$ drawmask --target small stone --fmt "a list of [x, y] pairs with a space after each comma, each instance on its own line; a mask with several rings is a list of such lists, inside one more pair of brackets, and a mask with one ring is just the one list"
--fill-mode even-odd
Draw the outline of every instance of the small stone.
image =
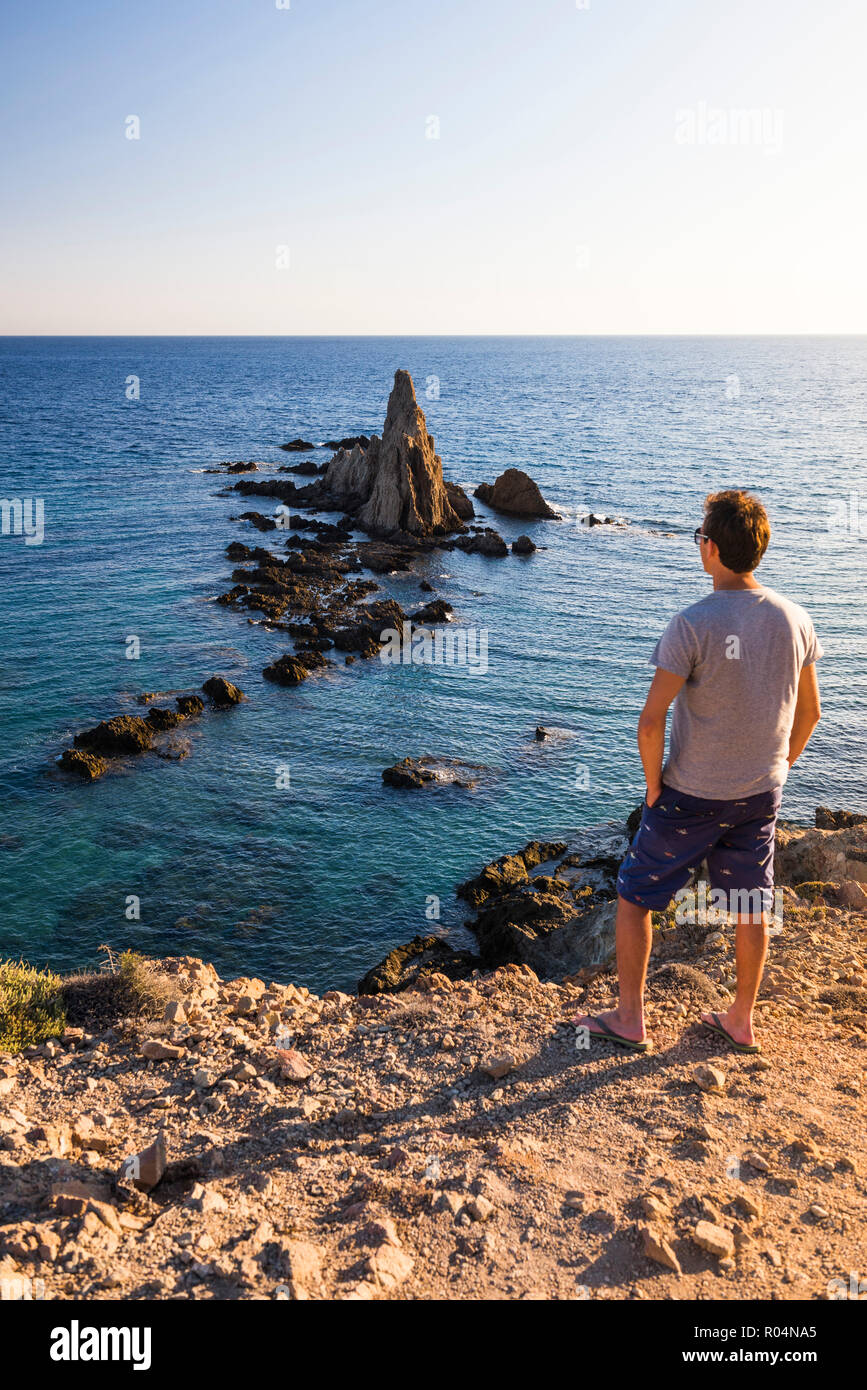
[[829, 1213], [828, 1209], [817, 1203], [815, 1203], [809, 1207], [809, 1214], [819, 1220], [827, 1219], [830, 1213]]
[[745, 1161], [754, 1169], [759, 1172], [766, 1174], [770, 1172], [770, 1165], [766, 1159], [760, 1154], [756, 1152], [752, 1152], [745, 1155]]
[[649, 1225], [644, 1223], [639, 1229], [644, 1255], [664, 1267], [680, 1275], [682, 1270], [676, 1254], [666, 1240]]
[[510, 1054], [505, 1054], [501, 1056], [488, 1058], [482, 1065], [481, 1070], [492, 1079], [499, 1080], [514, 1070], [518, 1063], [515, 1057]]
[[667, 1218], [670, 1214], [670, 1209], [667, 1203], [658, 1196], [651, 1194], [644, 1194], [641, 1199], [641, 1204], [643, 1215], [649, 1220], [660, 1219]]
[[472, 1220], [483, 1222], [489, 1220], [494, 1212], [494, 1206], [492, 1202], [481, 1194], [471, 1199], [466, 1205], [464, 1209]]
[[140, 1190], [147, 1191], [154, 1187], [161, 1179], [167, 1166], [167, 1155], [164, 1135], [160, 1133], [153, 1143], [139, 1153], [124, 1160], [118, 1173], [119, 1181], [130, 1183]]
[[693, 1070], [693, 1078], [703, 1092], [721, 1094], [725, 1087], [726, 1077], [724, 1072], [720, 1069], [704, 1063], [699, 1063]]
[[412, 1271], [414, 1264], [413, 1258], [404, 1252], [385, 1244], [369, 1258], [366, 1264], [366, 1269], [374, 1278], [378, 1286], [387, 1289], [394, 1288], [405, 1280]]
[[186, 1022], [186, 1012], [183, 1003], [179, 1000], [173, 1000], [166, 1003], [164, 1014], [164, 1021], [178, 1025], [180, 1025]]
[[199, 1068], [194, 1071], [192, 1079], [194, 1086], [198, 1089], [209, 1089], [215, 1085], [217, 1080], [216, 1074], [212, 1071], [206, 1068]]
[[692, 1234], [693, 1241], [701, 1248], [720, 1259], [726, 1259], [733, 1256], [735, 1247], [734, 1239], [730, 1232], [719, 1226], [708, 1221], [703, 1220], [698, 1222]]
[[239, 1082], [248, 1082], [254, 1080], [258, 1074], [255, 1066], [248, 1062], [242, 1062], [232, 1071], [232, 1077]]
[[184, 1051], [182, 1047], [164, 1043], [156, 1039], [148, 1039], [142, 1044], [141, 1055], [148, 1060], [176, 1060], [183, 1057]]
[[287, 1280], [292, 1298], [299, 1301], [306, 1301], [322, 1292], [322, 1278], [320, 1253], [317, 1247], [308, 1242], [293, 1240], [285, 1240], [282, 1249], [284, 1267], [287, 1269]]
[[761, 1194], [757, 1192], [753, 1192], [748, 1189], [743, 1189], [737, 1193], [736, 1200], [739, 1205], [748, 1215], [756, 1217], [761, 1217], [763, 1213], [763, 1200]]
[[762, 1072], [766, 1072], [773, 1069], [773, 1065], [768, 1058], [760, 1055], [756, 1057], [752, 1067], [752, 1071]]
[[300, 1052], [294, 1049], [277, 1049], [276, 1053], [280, 1066], [282, 1075], [285, 1080], [295, 1083], [305, 1082], [313, 1073], [313, 1069], [306, 1061]]
[[463, 1200], [460, 1195], [452, 1191], [442, 1191], [434, 1204], [434, 1209], [438, 1211], [446, 1212], [454, 1218], [458, 1215], [463, 1206]]

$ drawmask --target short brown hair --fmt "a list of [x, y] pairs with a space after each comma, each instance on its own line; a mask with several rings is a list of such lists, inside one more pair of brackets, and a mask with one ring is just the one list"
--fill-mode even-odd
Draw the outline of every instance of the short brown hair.
[[738, 574], [754, 571], [765, 554], [771, 534], [768, 516], [762, 504], [757, 498], [742, 490], [729, 490], [706, 496], [703, 529], [705, 535], [717, 545], [721, 562], [726, 568]]

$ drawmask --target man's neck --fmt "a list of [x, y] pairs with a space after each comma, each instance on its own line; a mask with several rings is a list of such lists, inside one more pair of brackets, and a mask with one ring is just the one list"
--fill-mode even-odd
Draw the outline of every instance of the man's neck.
[[713, 585], [714, 591], [729, 590], [745, 590], [760, 589], [764, 587], [757, 581], [752, 573], [739, 575], [729, 571], [725, 571], [713, 575]]

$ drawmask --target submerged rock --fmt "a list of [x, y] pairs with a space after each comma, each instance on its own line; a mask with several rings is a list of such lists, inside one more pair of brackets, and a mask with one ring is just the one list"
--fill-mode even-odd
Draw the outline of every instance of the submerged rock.
[[446, 480], [444, 484], [447, 496], [453, 510], [462, 521], [472, 520], [476, 514], [471, 500], [463, 488]]
[[442, 624], [448, 622], [453, 611], [452, 605], [441, 599], [436, 599], [428, 602], [421, 608], [411, 615], [412, 620], [426, 624]]
[[501, 894], [513, 887], [528, 880], [530, 870], [542, 863], [565, 854], [567, 847], [564, 842], [549, 842], [531, 841], [521, 850], [492, 861], [475, 877], [459, 885], [456, 891], [458, 896], [463, 898], [473, 906], [478, 906], [491, 896]]
[[97, 780], [106, 770], [108, 765], [105, 759], [93, 753], [79, 749], [68, 749], [63, 754], [60, 760], [60, 764], [64, 769], [86, 780]]
[[334, 450], [345, 449], [352, 449], [358, 445], [365, 449], [369, 446], [371, 441], [369, 437], [363, 434], [358, 435], [336, 440], [326, 441], [323, 447], [329, 448]]
[[453, 949], [439, 937], [418, 935], [406, 944], [396, 947], [377, 965], [365, 974], [358, 984], [358, 994], [396, 993], [413, 987], [422, 979], [441, 973], [451, 979], [467, 978], [480, 964], [480, 960], [469, 951]]
[[139, 754], [148, 750], [151, 746], [154, 730], [146, 720], [138, 716], [117, 716], [75, 736], [74, 741], [77, 748], [85, 748], [105, 757], [116, 757]]
[[329, 666], [327, 659], [318, 651], [308, 650], [282, 656], [269, 666], [263, 669], [263, 677], [273, 683], [284, 686], [293, 686], [301, 683], [315, 670]]
[[273, 518], [267, 517], [260, 513], [255, 511], [248, 511], [240, 514], [239, 519], [250, 521], [255, 528], [260, 531], [268, 531], [277, 529], [277, 523]]
[[183, 695], [176, 698], [176, 704], [179, 712], [183, 718], [195, 717], [203, 712], [204, 708], [204, 703], [200, 697], [196, 695]]
[[479, 528], [470, 535], [466, 535], [447, 542], [442, 547], [446, 549], [459, 549], [467, 553], [476, 553], [495, 558], [502, 558], [508, 555], [508, 546], [498, 532], [491, 527]]
[[145, 717], [147, 723], [156, 731], [162, 731], [174, 728], [181, 722], [183, 717], [179, 711], [155, 706], [150, 709]]
[[228, 708], [240, 702], [246, 698], [243, 691], [221, 676], [213, 676], [203, 683], [202, 690], [216, 708]]
[[283, 451], [292, 452], [307, 452], [315, 449], [316, 445], [309, 441], [304, 440], [299, 437], [294, 440], [279, 446]]
[[867, 824], [867, 815], [841, 810], [833, 810], [822, 806], [815, 809], [815, 824], [816, 828], [828, 830], [844, 829]]
[[415, 789], [433, 784], [450, 785], [460, 788], [471, 789], [477, 785], [478, 777], [472, 774], [484, 771], [482, 766], [462, 762], [458, 760], [437, 758], [428, 755], [418, 758], [407, 757], [382, 772], [382, 779], [385, 784], [396, 788]]
[[515, 516], [560, 519], [559, 514], [546, 503], [537, 485], [523, 470], [510, 468], [500, 475], [493, 485], [482, 483], [475, 490], [474, 495], [494, 509]]

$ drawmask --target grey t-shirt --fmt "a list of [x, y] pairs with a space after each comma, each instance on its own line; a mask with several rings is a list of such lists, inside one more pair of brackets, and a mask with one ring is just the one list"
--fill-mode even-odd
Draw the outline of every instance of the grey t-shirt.
[[675, 701], [669, 741], [669, 754], [663, 770], [663, 782], [686, 794], [709, 799], [737, 799], [784, 785], [788, 775], [787, 755], [801, 669], [824, 654], [807, 611], [766, 587], [740, 590], [716, 590], [673, 617], [650, 657], [651, 663], [686, 679]]

